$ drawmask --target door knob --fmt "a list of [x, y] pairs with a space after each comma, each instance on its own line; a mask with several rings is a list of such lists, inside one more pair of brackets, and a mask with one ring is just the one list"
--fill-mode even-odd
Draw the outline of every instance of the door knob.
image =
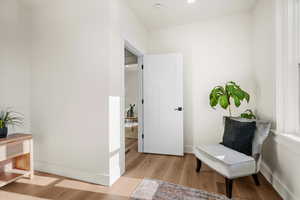
[[183, 111], [183, 108], [181, 107], [177, 107], [179, 108], [175, 108], [175, 111]]

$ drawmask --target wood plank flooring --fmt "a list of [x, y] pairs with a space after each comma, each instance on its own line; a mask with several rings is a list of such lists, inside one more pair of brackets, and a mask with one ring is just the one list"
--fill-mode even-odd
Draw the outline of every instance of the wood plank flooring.
[[[64, 177], [37, 172], [35, 178], [32, 180], [23, 179], [15, 183], [10, 184], [4, 187], [0, 191], [0, 199], [7, 200], [98, 200], [102, 199], [107, 200], [126, 200], [142, 180], [144, 178], [158, 179], [190, 187], [209, 191], [214, 193], [225, 194], [225, 185], [223, 177], [204, 165], [203, 166], [200, 173], [195, 173], [195, 157], [189, 153], [183, 157], [170, 156], [146, 154], [137, 153], [137, 141], [130, 144], [130, 149], [126, 155], [126, 173], [110, 188], [69, 179]], [[239, 200], [282, 200], [276, 192], [266, 180], [260, 175], [261, 186], [256, 187], [251, 177], [240, 178], [234, 182], [233, 196], [239, 198]]]
[[138, 139], [130, 138], [126, 138], [125, 141], [125, 151], [127, 154], [130, 150], [134, 150], [138, 148]]

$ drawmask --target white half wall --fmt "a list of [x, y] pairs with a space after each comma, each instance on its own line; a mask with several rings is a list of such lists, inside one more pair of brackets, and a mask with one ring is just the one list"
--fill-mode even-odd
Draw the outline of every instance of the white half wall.
[[149, 53], [158, 54], [178, 52], [183, 54], [184, 66], [184, 123], [185, 145], [185, 151], [191, 152], [194, 145], [220, 142], [222, 135], [222, 115], [228, 115], [228, 112], [223, 112], [220, 108], [213, 110], [209, 105], [209, 92], [217, 85], [224, 84], [228, 81], [236, 81], [244, 89], [249, 92], [252, 98], [250, 104], [235, 110], [234, 114], [239, 114], [247, 108], [253, 108], [255, 100], [255, 88], [252, 64], [252, 39], [252, 20], [251, 13], [242, 13], [235, 15], [201, 21], [192, 24], [154, 31], [150, 32], [149, 49]]
[[21, 113], [24, 115], [24, 126], [15, 128], [9, 127], [9, 133], [18, 132], [22, 132], [26, 133], [30, 132], [30, 69], [29, 52], [28, 24], [26, 20], [26, 13], [22, 6], [18, 0], [0, 0], [0, 25], [1, 29], [0, 34], [0, 83], [1, 87], [0, 102], [0, 109], [4, 108], [8, 108]]

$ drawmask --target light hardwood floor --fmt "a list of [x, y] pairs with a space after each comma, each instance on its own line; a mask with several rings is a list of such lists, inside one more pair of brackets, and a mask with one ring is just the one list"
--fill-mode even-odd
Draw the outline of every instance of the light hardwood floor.
[[130, 152], [128, 151], [133, 151], [131, 150], [137, 151], [138, 147], [138, 139], [130, 138], [126, 138], [125, 141], [125, 150], [126, 154]]
[[[210, 169], [204, 165], [199, 173], [195, 173], [195, 159], [193, 155], [188, 154], [183, 157], [143, 154], [137, 152], [137, 142], [127, 141], [131, 144], [130, 149], [126, 155], [126, 166], [127, 170], [125, 174], [110, 188], [87, 183], [58, 176], [36, 172], [36, 177], [32, 180], [25, 179], [8, 185], [4, 187], [0, 190], [0, 199], [7, 200], [80, 200], [98, 200], [102, 199], [109, 200], [122, 200], [129, 199], [130, 194], [142, 180], [144, 178], [158, 179], [190, 187], [201, 189], [220, 194], [225, 194], [225, 186], [223, 177]], [[241, 200], [282, 200], [268, 182], [260, 175], [259, 178], [261, 183], [261, 187], [256, 187], [251, 177], [247, 177], [239, 179], [234, 183], [233, 195]]]

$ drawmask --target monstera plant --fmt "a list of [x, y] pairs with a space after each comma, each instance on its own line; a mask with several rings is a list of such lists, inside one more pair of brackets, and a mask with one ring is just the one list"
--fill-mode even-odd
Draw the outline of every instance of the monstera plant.
[[[210, 106], [215, 109], [217, 105], [219, 105], [224, 109], [229, 111], [229, 115], [232, 116], [231, 106], [232, 102], [233, 102], [236, 107], [240, 107], [241, 103], [245, 101], [246, 101], [248, 104], [250, 100], [250, 96], [247, 92], [240, 88], [241, 87], [234, 82], [232, 81], [225, 83], [225, 86], [216, 86], [211, 92], [209, 97], [210, 101]], [[252, 112], [251, 110], [251, 114], [253, 114]]]

